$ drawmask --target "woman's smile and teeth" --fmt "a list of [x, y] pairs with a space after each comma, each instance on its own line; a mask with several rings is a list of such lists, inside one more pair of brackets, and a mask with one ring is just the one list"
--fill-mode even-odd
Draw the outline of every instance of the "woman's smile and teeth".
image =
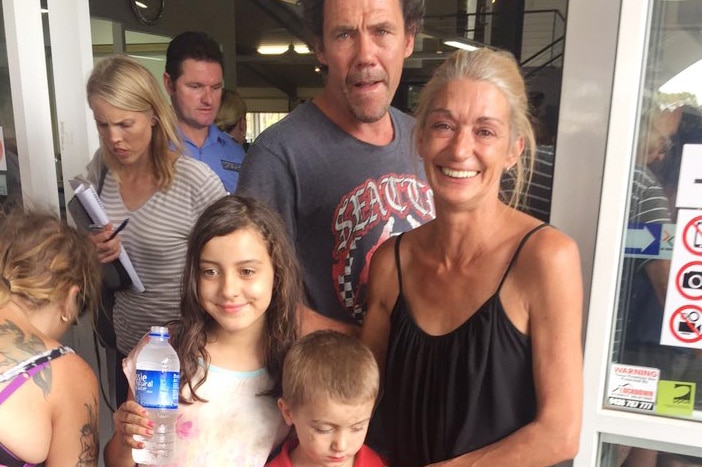
[[464, 179], [476, 177], [481, 172], [476, 170], [457, 170], [442, 166], [440, 169], [441, 173], [449, 177], [453, 178]]

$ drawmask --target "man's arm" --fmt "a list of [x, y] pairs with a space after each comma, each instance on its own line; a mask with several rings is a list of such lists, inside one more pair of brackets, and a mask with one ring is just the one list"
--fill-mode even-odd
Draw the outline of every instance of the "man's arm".
[[263, 201], [280, 215], [288, 231], [290, 240], [294, 246], [297, 232], [296, 209], [296, 191], [294, 178], [283, 155], [273, 151], [266, 145], [255, 142], [250, 148], [245, 159], [240, 172], [236, 193], [252, 197]]

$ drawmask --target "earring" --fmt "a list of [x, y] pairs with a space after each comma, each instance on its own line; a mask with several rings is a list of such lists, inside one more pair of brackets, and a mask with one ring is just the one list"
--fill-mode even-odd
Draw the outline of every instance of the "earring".
[[65, 323], [66, 323], [70, 320], [69, 319], [67, 316], [63, 315], [61, 315], [60, 318], [61, 321]]

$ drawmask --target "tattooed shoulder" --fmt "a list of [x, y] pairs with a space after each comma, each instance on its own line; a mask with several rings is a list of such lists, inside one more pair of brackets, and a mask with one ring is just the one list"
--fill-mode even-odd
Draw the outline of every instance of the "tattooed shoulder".
[[7, 369], [11, 368], [33, 356], [41, 353], [47, 350], [46, 344], [40, 337], [35, 334], [27, 334], [21, 327], [11, 320], [6, 320], [0, 324], [0, 349], [2, 349], [2, 360], [0, 363], [0, 373]]
[[[0, 358], [0, 374], [16, 366], [34, 356], [42, 353], [47, 350], [46, 344], [40, 337], [35, 334], [25, 332], [18, 324], [11, 320], [6, 320], [0, 324]], [[33, 377], [33, 381], [42, 391], [45, 398], [49, 395], [51, 388], [52, 375], [50, 367], [48, 366]]]
[[98, 402], [96, 398], [89, 403], [84, 404], [86, 416], [85, 420], [85, 424], [81, 426], [80, 430], [81, 452], [76, 467], [82, 467], [93, 466], [97, 465], [99, 454], [98, 410]]

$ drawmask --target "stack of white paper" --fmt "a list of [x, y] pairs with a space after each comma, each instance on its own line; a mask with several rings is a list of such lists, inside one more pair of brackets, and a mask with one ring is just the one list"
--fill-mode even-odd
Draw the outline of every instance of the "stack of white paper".
[[[107, 225], [110, 221], [105, 211], [104, 206], [93, 186], [90, 182], [81, 177], [77, 177], [69, 181], [75, 195], [90, 218], [93, 224], [102, 225]], [[135, 292], [139, 293], [144, 291], [145, 289], [133, 266], [126, 250], [121, 247], [118, 259], [128, 274], [132, 282], [131, 288]]]

